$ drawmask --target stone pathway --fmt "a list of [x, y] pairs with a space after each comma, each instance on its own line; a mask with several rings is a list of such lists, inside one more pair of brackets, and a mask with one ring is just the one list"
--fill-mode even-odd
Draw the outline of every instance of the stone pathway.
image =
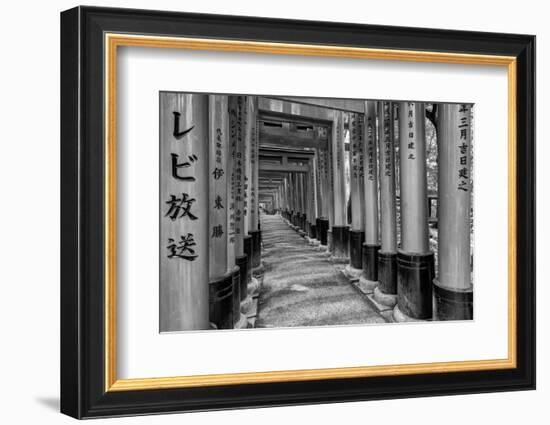
[[259, 296], [258, 316], [255, 324], [256, 328], [277, 327], [343, 325], [369, 323], [385, 323], [384, 319], [357, 291], [334, 265], [330, 262], [325, 253], [320, 252], [286, 224], [282, 216], [261, 214], [261, 223], [263, 247], [262, 258], [265, 270]]

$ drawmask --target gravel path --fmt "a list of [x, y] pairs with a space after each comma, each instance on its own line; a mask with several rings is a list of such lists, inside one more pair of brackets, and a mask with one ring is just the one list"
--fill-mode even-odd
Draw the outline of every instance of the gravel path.
[[259, 298], [259, 309], [256, 327], [281, 327], [337, 325], [369, 323], [385, 323], [384, 319], [374, 310], [329, 261], [325, 254], [318, 251], [307, 243], [298, 233], [290, 228], [279, 215], [262, 215], [261, 222], [263, 247], [262, 256], [265, 272]]

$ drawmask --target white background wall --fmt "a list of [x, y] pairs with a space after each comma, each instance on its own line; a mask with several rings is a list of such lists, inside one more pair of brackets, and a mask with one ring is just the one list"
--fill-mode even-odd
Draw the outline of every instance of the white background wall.
[[[59, 77], [59, 12], [79, 4], [69, 1], [30, 2], [20, 1], [4, 2], [0, 16], [1, 45], [0, 78], [0, 184], [2, 200], [0, 206], [0, 383], [0, 421], [7, 424], [26, 423], [69, 423], [70, 419], [58, 414], [59, 348]], [[540, 126], [538, 133], [538, 263], [538, 390], [534, 392], [507, 393], [248, 410], [120, 419], [109, 422], [142, 423], [239, 424], [257, 422], [278, 424], [308, 422], [327, 424], [346, 422], [366, 422], [441, 424], [449, 425], [488, 422], [502, 424], [515, 424], [531, 420], [535, 423], [547, 423], [550, 416], [546, 405], [550, 397], [550, 339], [548, 328], [550, 317], [546, 300], [550, 295], [547, 262], [550, 257], [550, 249], [545, 241], [550, 235], [550, 228], [546, 218], [550, 213], [550, 203], [546, 183], [550, 184], [550, 169], [542, 160], [550, 156], [548, 128]], [[288, 18], [487, 31], [537, 34], [538, 116], [542, 123], [550, 113], [550, 108], [542, 95], [548, 95], [550, 70], [550, 34], [544, 2], [530, 0], [487, 2], [465, 0], [446, 4], [441, 1], [420, 1], [356, 2], [345, 0], [333, 2], [282, 0], [268, 2], [237, 0], [203, 0], [190, 2], [164, 0], [97, 1], [95, 5]]]

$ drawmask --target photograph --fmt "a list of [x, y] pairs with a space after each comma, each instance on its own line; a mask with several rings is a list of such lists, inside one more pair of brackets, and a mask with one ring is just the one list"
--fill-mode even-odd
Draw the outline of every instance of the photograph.
[[160, 332], [357, 325], [458, 320], [474, 320], [473, 286], [474, 232], [473, 220], [474, 104], [378, 99], [352, 99], [160, 91], [159, 96], [159, 296]]
[[[274, 17], [255, 11], [239, 16], [225, 6], [208, 11], [160, 10], [82, 6], [72, 7], [60, 13], [60, 121], [60, 205], [59, 382], [60, 412], [78, 419], [370, 401], [372, 407], [383, 400], [474, 394], [485, 407], [488, 393], [533, 390], [536, 383], [536, 235], [535, 114], [536, 37], [510, 17], [503, 27], [488, 18], [494, 10], [476, 4], [474, 15], [468, 8], [430, 18], [439, 8], [422, 8], [414, 13], [392, 4], [392, 14], [361, 18], [356, 7], [349, 7], [349, 19], [340, 23], [337, 16], [315, 16], [316, 8], [292, 15], [298, 4], [289, 5]], [[382, 414], [361, 413], [372, 420], [387, 420], [389, 410], [410, 423], [410, 417], [468, 419], [455, 413], [479, 411], [479, 406], [435, 408], [431, 400], [415, 410], [384, 408]], [[21, 97], [15, 84], [19, 113], [33, 96]], [[29, 266], [28, 257], [22, 257], [17, 273]], [[5, 299], [28, 301], [27, 295]], [[15, 140], [26, 125], [18, 124]]]

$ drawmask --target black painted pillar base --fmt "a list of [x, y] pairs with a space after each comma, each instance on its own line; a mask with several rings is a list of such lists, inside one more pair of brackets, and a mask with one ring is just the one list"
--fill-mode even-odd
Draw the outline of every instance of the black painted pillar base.
[[309, 226], [309, 237], [312, 239], [317, 239], [317, 229], [316, 224], [310, 223]]
[[300, 221], [302, 231], [307, 233], [307, 218], [306, 214], [302, 214], [301, 219], [301, 223]]
[[332, 226], [332, 242], [333, 246], [332, 255], [332, 260], [340, 262], [349, 262], [349, 230], [348, 226]]
[[240, 318], [240, 304], [241, 300], [240, 281], [240, 268], [235, 265], [232, 272], [233, 288], [233, 319], [234, 327], [237, 327], [237, 323], [239, 322]]
[[364, 278], [370, 281], [377, 282], [378, 280], [378, 254], [380, 249], [380, 245], [371, 245], [363, 242], [362, 249], [362, 262], [363, 274]]
[[350, 263], [351, 267], [361, 270], [363, 266], [362, 249], [365, 238], [365, 232], [358, 230], [349, 230], [349, 251]]
[[247, 294], [247, 289], [248, 283], [247, 279], [248, 271], [248, 259], [246, 254], [244, 255], [236, 257], [236, 264], [240, 270], [240, 300], [242, 301], [246, 298]]
[[320, 233], [319, 238], [321, 245], [327, 246], [328, 244], [328, 236], [329, 224], [329, 220], [325, 218], [320, 218], [319, 221], [319, 225]]
[[261, 263], [261, 234], [260, 230], [253, 230], [248, 232], [251, 239], [251, 258], [252, 268], [260, 267]]
[[209, 321], [215, 324], [218, 329], [232, 329], [234, 325], [233, 302], [233, 272], [228, 272], [223, 276], [209, 283]]
[[377, 255], [378, 257], [378, 268], [377, 272], [378, 276], [378, 289], [385, 294], [394, 295], [398, 293], [398, 275], [397, 252], [388, 252], [378, 251]]
[[398, 308], [400, 312], [407, 316], [417, 320], [427, 320], [433, 318], [432, 297], [433, 280], [435, 276], [434, 263], [434, 254], [431, 252], [422, 254], [410, 253], [399, 251], [397, 256], [398, 272], [398, 286], [397, 291], [398, 297]]
[[321, 226], [320, 224], [321, 218], [317, 217], [315, 221], [315, 225], [317, 230], [317, 234], [316, 237], [320, 242], [321, 238]]
[[243, 236], [243, 249], [244, 253], [247, 257], [247, 284], [251, 282], [252, 276], [252, 254], [253, 256], [252, 247], [253, 249], [252, 241], [252, 237], [249, 235], [245, 235], [247, 236]]
[[473, 290], [462, 291], [452, 290], [452, 289], [441, 286], [437, 279], [433, 279], [433, 286], [435, 305], [434, 319], [439, 320], [473, 320]]

